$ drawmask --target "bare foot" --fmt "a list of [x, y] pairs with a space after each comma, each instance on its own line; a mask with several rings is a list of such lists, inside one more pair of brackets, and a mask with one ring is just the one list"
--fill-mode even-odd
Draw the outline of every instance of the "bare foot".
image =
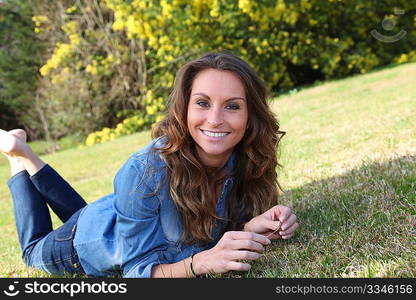
[[25, 170], [24, 164], [20, 161], [19, 157], [24, 156], [25, 151], [30, 147], [26, 144], [27, 136], [24, 130], [18, 129], [12, 130], [8, 132], [0, 129], [0, 152], [8, 158], [11, 168], [11, 172], [12, 176], [17, 173], [21, 171]]
[[6, 156], [18, 157], [25, 156], [29, 147], [26, 143], [27, 136], [24, 130], [18, 129], [12, 130], [8, 132], [0, 129], [0, 151]]
[[26, 134], [24, 130], [20, 129], [17, 129], [7, 132], [1, 129], [0, 134], [0, 152], [6, 156], [9, 160], [11, 166], [12, 176], [18, 172], [25, 170], [32, 176], [38, 172], [45, 164], [32, 150], [26, 142]]

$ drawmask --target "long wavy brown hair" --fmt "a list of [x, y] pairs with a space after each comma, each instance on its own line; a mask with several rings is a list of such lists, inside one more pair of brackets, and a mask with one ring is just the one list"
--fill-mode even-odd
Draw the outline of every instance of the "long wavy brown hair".
[[216, 214], [216, 203], [212, 201], [213, 193], [212, 170], [203, 165], [197, 154], [194, 141], [189, 132], [187, 125], [187, 110], [194, 78], [200, 72], [206, 69], [212, 69], [230, 71], [239, 77], [244, 87], [248, 106], [248, 124], [245, 134], [242, 139], [235, 147], [236, 158], [233, 172], [234, 184], [226, 200], [227, 208], [224, 231], [233, 230], [241, 230], [245, 222], [249, 221], [252, 217], [263, 212], [278, 203], [278, 195], [280, 187], [277, 178], [277, 167], [281, 165], [277, 161], [279, 140], [285, 133], [279, 130], [279, 122], [267, 104], [267, 89], [265, 84], [248, 64], [235, 55], [229, 52], [212, 52], [187, 63], [177, 72], [173, 89], [168, 99], [166, 117], [153, 126], [152, 138], [166, 136], [166, 143], [161, 147], [157, 149], [164, 158], [167, 164], [170, 193], [182, 219], [184, 231], [180, 241], [204, 244], [212, 241], [212, 233], [217, 220], [221, 219]]

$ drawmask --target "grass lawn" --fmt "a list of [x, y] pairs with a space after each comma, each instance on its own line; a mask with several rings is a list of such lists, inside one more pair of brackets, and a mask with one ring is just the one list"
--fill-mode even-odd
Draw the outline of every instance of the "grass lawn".
[[[295, 237], [288, 241], [277, 241], [272, 244], [260, 260], [252, 264], [252, 269], [247, 273], [232, 272], [219, 277], [416, 277], [416, 108], [416, 63], [384, 69], [367, 74], [330, 82], [302, 90], [296, 94], [281, 96], [270, 103], [280, 120], [281, 129], [287, 132], [279, 155], [283, 166], [279, 171], [281, 183], [284, 189], [281, 196], [281, 203], [292, 207], [298, 217], [300, 226]], [[150, 141], [150, 132], [143, 132], [81, 150], [71, 149], [41, 157], [60, 172], [87, 201], [91, 202], [112, 191], [112, 181], [116, 172], [130, 155]], [[21, 260], [21, 252], [18, 244], [10, 195], [6, 185], [9, 175], [6, 158], [0, 157], [0, 226], [2, 234], [0, 244], [0, 277], [49, 277], [45, 274], [25, 267]], [[55, 218], [56, 227], [61, 223]]]

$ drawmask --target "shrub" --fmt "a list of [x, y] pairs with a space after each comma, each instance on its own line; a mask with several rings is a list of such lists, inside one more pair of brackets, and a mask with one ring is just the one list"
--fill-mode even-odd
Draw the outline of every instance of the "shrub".
[[[100, 118], [85, 118], [85, 122], [90, 124], [89, 128], [116, 127], [121, 120], [116, 112], [125, 111], [128, 118], [137, 110], [146, 124], [154, 122], [164, 108], [163, 104], [171, 89], [176, 71], [186, 61], [207, 52], [226, 49], [232, 51], [250, 63], [275, 92], [290, 90], [299, 85], [366, 72], [378, 67], [394, 62], [404, 62], [413, 60], [416, 43], [415, 19], [412, 13], [416, 7], [414, 0], [398, 0], [394, 5], [389, 1], [327, 0], [301, 0], [297, 1], [281, 0], [272, 1], [226, 0], [170, 0], [127, 1], [122, 0], [76, 1], [58, 18], [64, 25], [47, 24], [38, 31], [60, 30], [62, 38], [54, 39], [55, 47], [41, 72], [52, 84], [62, 87], [68, 83], [58, 79], [66, 68], [87, 82], [90, 100], [77, 104], [89, 108], [95, 100], [102, 111]], [[385, 43], [374, 38], [371, 34], [373, 29], [390, 36], [403, 28], [408, 35], [394, 43]], [[380, 27], [387, 18], [395, 24], [395, 30], [387, 32]], [[405, 14], [395, 14], [398, 8]], [[79, 130], [70, 124], [71, 130]], [[78, 90], [74, 88], [72, 93], [77, 94]], [[51, 24], [55, 20], [48, 16]]]

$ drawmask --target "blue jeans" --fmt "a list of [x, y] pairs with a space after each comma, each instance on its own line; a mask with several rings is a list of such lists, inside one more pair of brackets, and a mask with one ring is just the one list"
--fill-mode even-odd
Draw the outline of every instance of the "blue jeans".
[[[32, 177], [25, 171], [17, 173], [7, 182], [12, 195], [18, 236], [25, 263], [29, 266], [43, 270], [49, 273], [61, 275], [71, 273], [84, 273], [73, 245], [73, 240], [75, 233], [77, 221], [82, 208], [87, 204], [77, 192], [49, 165], [46, 165]], [[64, 224], [53, 231], [48, 205], [61, 220]]]

